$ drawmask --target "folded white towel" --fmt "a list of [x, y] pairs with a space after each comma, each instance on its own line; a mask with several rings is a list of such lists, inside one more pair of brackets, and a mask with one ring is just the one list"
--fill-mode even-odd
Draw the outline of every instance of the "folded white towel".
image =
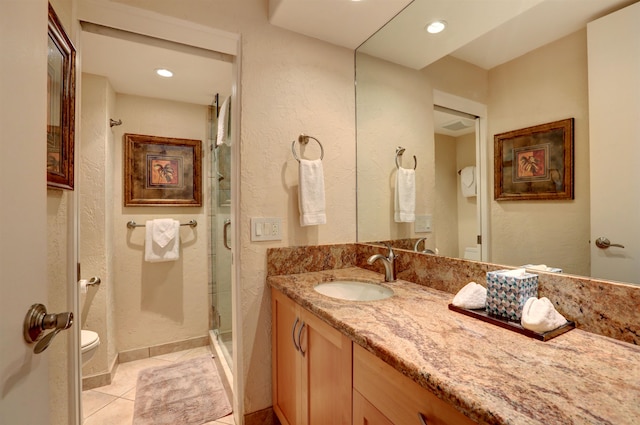
[[454, 297], [452, 303], [455, 306], [470, 309], [477, 309], [484, 308], [486, 304], [487, 292], [486, 288], [474, 282], [470, 282], [462, 288]]
[[326, 224], [325, 202], [323, 168], [321, 160], [309, 160], [301, 159], [299, 166], [299, 200], [300, 222], [301, 226], [308, 226], [313, 225]]
[[396, 177], [395, 196], [395, 209], [394, 218], [395, 222], [415, 222], [415, 169], [406, 169], [401, 167], [397, 169]]
[[224, 101], [220, 109], [218, 119], [217, 134], [217, 138], [216, 145], [226, 144], [230, 147], [230, 140], [228, 137], [228, 127], [230, 104], [230, 97], [227, 97]]
[[476, 196], [476, 189], [475, 166], [467, 166], [462, 169], [460, 174], [461, 178], [461, 192], [464, 197], [471, 197]]
[[180, 225], [179, 221], [171, 219], [158, 219], [147, 221], [145, 225], [146, 229], [145, 242], [145, 261], [152, 262], [174, 261], [179, 258], [179, 250], [180, 244], [179, 231]]
[[526, 301], [522, 312], [521, 323], [524, 328], [536, 332], [541, 333], [556, 329], [567, 322], [566, 318], [559, 313], [548, 298], [544, 297], [539, 299], [532, 297]]

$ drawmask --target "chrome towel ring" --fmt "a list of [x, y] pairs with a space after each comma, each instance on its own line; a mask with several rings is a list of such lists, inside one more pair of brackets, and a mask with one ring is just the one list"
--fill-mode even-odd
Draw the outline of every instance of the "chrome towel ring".
[[[302, 134], [300, 134], [298, 138], [299, 143], [304, 145], [308, 144], [310, 138], [314, 140], [319, 144], [321, 152], [320, 156], [320, 160], [322, 160], [324, 155], [324, 151], [323, 146], [320, 141], [316, 138], [315, 137]], [[295, 139], [292, 143], [291, 148], [294, 158], [299, 162], [301, 161], [300, 160], [296, 153], [295, 148], [295, 141], [296, 143]]]
[[[403, 154], [405, 150], [405, 148], [399, 146], [396, 150], [395, 164], [398, 169], [401, 168], [399, 163], [399, 159]], [[417, 167], [417, 159], [415, 155], [413, 156], [414, 160], [414, 165], [413, 169], [415, 170]]]

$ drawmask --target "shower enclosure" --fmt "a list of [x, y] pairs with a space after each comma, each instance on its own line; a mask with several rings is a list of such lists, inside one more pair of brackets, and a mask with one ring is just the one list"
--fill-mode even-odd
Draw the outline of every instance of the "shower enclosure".
[[211, 145], [210, 183], [211, 203], [210, 207], [211, 233], [210, 279], [211, 293], [210, 325], [228, 365], [232, 368], [232, 309], [231, 286], [231, 240], [229, 232], [231, 221], [231, 147], [224, 143], [218, 143], [217, 139], [219, 114], [219, 105], [220, 97], [217, 95], [210, 109], [209, 118], [211, 135], [210, 139]]

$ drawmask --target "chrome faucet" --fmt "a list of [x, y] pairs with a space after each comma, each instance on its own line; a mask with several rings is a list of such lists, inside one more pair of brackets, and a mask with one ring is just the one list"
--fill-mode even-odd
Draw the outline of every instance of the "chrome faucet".
[[396, 274], [395, 259], [399, 257], [394, 253], [394, 252], [390, 245], [387, 245], [389, 252], [387, 256], [380, 254], [375, 254], [369, 257], [367, 261], [368, 264], [371, 265], [377, 260], [381, 260], [383, 264], [385, 271], [385, 281], [390, 282], [396, 281]]
[[[432, 250], [427, 248], [426, 245], [426, 237], [425, 237], [418, 239], [414, 245], [414, 251], [417, 252], [432, 254], [434, 254], [436, 253]], [[424, 250], [420, 251], [419, 250], [419, 245], [421, 242], [425, 242]]]

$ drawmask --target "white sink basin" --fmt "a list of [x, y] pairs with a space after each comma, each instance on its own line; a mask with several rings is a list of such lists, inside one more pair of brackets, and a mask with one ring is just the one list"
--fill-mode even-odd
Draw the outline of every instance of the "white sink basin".
[[371, 301], [389, 298], [393, 295], [393, 290], [383, 286], [373, 283], [369, 283], [353, 281], [334, 281], [319, 284], [314, 287], [315, 291], [327, 296], [343, 300], [358, 301]]

